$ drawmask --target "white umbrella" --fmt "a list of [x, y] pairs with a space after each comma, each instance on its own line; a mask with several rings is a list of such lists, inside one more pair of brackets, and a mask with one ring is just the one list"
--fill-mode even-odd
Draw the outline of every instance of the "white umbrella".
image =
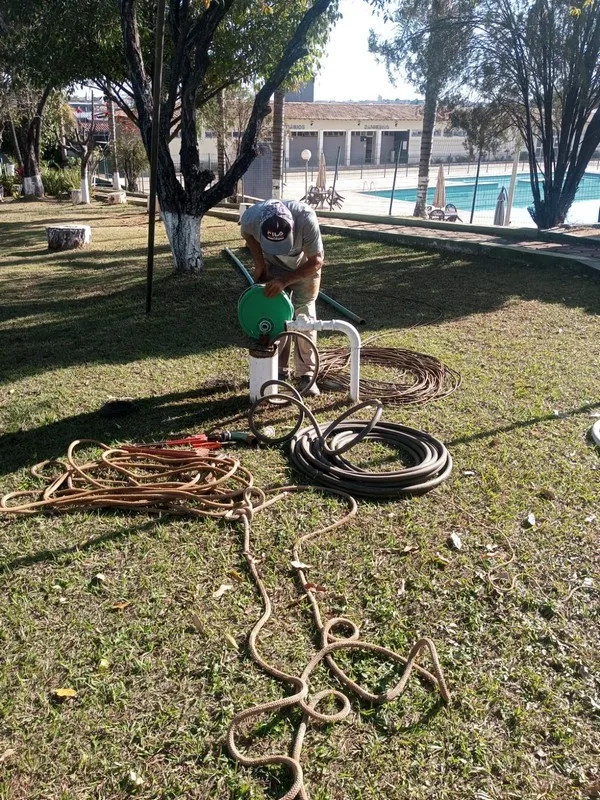
[[503, 186], [500, 191], [497, 200], [493, 223], [494, 225], [505, 226], [506, 208], [508, 198], [506, 188]]
[[440, 165], [437, 178], [433, 202], [433, 206], [439, 208], [444, 208], [446, 204], [445, 191], [445, 183], [443, 166]]
[[316, 183], [316, 187], [325, 190], [326, 188], [326, 183], [327, 179], [325, 158], [323, 152], [321, 152], [317, 179]]

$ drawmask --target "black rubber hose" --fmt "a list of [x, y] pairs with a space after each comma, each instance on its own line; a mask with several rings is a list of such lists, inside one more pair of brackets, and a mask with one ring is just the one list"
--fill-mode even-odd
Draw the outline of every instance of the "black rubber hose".
[[[262, 442], [276, 444], [289, 440], [291, 460], [296, 469], [310, 479], [330, 488], [345, 491], [355, 496], [371, 498], [387, 498], [424, 493], [436, 487], [449, 477], [454, 463], [445, 445], [430, 434], [396, 423], [379, 421], [384, 407], [379, 401], [365, 401], [350, 409], [330, 423], [319, 424], [310, 410], [295, 391], [278, 396], [296, 407], [299, 413], [294, 429], [285, 436], [276, 439], [265, 435], [254, 423], [254, 415], [260, 406], [269, 403], [270, 397], [262, 397], [254, 403], [249, 414], [249, 427]], [[383, 443], [406, 455], [412, 463], [409, 467], [391, 471], [373, 472], [357, 467], [343, 455], [362, 441]], [[368, 406], [376, 408], [370, 421], [346, 419], [353, 413]], [[308, 417], [312, 424], [300, 430], [304, 417]]]

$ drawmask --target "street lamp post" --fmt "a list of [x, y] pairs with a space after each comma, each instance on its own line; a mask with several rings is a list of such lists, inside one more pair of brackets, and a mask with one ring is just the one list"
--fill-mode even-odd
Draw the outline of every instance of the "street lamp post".
[[308, 192], [308, 163], [310, 159], [312, 154], [309, 149], [304, 149], [301, 153], [301, 157], [305, 163], [305, 201], [307, 200]]

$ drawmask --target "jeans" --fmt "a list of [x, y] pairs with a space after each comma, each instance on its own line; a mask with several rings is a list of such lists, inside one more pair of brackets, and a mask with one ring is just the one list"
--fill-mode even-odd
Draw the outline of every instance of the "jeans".
[[[320, 288], [321, 270], [316, 275], [293, 284], [288, 289], [291, 293], [291, 299], [294, 309], [295, 315], [305, 315], [312, 319], [316, 319], [316, 301]], [[307, 342], [298, 337], [295, 342], [294, 355], [294, 365], [296, 377], [308, 376], [312, 377], [316, 367], [316, 362], [313, 350]], [[287, 337], [279, 347], [279, 373], [289, 370], [292, 337]], [[267, 263], [267, 279], [286, 278], [290, 275], [290, 271]], [[317, 338], [316, 330], [305, 334], [316, 344]]]

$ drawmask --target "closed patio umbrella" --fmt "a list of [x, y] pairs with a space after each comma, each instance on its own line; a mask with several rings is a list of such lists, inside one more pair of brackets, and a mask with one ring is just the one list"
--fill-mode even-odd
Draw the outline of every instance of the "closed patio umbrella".
[[493, 225], [505, 226], [506, 209], [508, 198], [506, 188], [503, 186], [500, 191], [497, 200], [495, 211]]
[[443, 166], [440, 165], [437, 178], [433, 202], [433, 206], [439, 208], [444, 208], [446, 204], [445, 191], [445, 183]]
[[316, 187], [325, 190], [326, 188], [326, 183], [327, 179], [325, 158], [323, 152], [321, 152], [318, 172], [316, 184]]

